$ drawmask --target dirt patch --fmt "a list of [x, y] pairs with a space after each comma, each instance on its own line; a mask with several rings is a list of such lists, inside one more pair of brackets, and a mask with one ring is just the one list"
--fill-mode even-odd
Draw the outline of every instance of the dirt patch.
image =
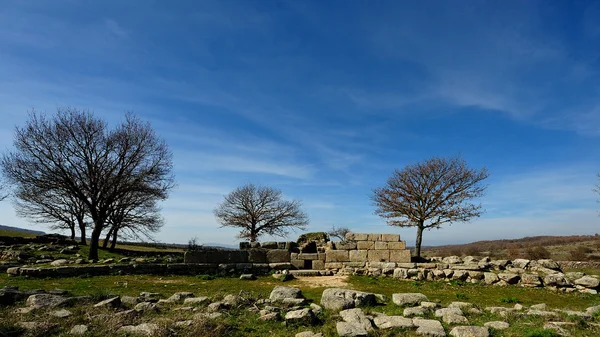
[[324, 287], [331, 288], [335, 287], [346, 288], [351, 288], [350, 284], [347, 281], [349, 276], [297, 276], [296, 279], [300, 283], [302, 287], [315, 288]]

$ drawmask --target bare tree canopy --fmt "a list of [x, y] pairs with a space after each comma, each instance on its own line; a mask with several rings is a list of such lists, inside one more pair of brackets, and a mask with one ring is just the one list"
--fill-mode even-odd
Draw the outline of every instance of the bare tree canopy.
[[376, 208], [375, 213], [385, 219], [389, 225], [403, 227], [417, 227], [416, 250], [416, 256], [420, 258], [420, 251], [422, 239], [422, 233], [424, 229], [440, 228], [442, 224], [468, 220], [481, 215], [482, 211], [481, 205], [470, 203], [472, 199], [483, 196], [487, 187], [481, 183], [490, 175], [486, 168], [472, 170], [460, 156], [446, 158], [435, 157], [418, 164], [410, 165], [401, 170], [394, 170], [385, 187], [373, 189], [372, 199]]
[[2, 201], [8, 197], [9, 195], [7, 187], [0, 181], [0, 201]]
[[140, 194], [154, 200], [162, 200], [167, 198], [169, 190], [175, 185], [172, 173], [172, 155], [164, 141], [158, 137], [148, 123], [143, 122], [131, 114], [127, 114], [124, 121], [111, 131], [105, 121], [94, 117], [93, 113], [69, 108], [59, 108], [57, 114], [49, 118], [43, 114], [31, 113], [25, 127], [16, 127], [14, 143], [15, 150], [4, 154], [0, 163], [4, 175], [8, 182], [16, 188], [34, 189], [40, 192], [72, 197], [85, 205], [89, 216], [94, 223], [90, 243], [90, 259], [97, 259], [99, 238], [102, 232], [106, 227], [114, 205], [130, 194]]
[[346, 241], [346, 234], [350, 233], [351, 232], [349, 228], [345, 227], [336, 227], [334, 224], [330, 230], [329, 230], [327, 234], [332, 238], [337, 238], [341, 241]]
[[276, 236], [284, 236], [292, 229], [305, 229], [308, 224], [308, 215], [301, 210], [301, 202], [297, 200], [287, 201], [282, 199], [281, 191], [270, 187], [248, 184], [236, 189], [225, 197], [223, 201], [214, 211], [215, 216], [220, 224], [225, 227], [236, 227], [241, 229], [238, 237], [256, 241], [259, 236], [265, 234]]

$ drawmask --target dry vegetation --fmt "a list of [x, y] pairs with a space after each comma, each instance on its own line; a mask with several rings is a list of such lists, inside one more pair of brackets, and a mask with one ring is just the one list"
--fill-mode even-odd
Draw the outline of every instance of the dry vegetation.
[[513, 259], [517, 258], [540, 259], [550, 258], [559, 261], [600, 261], [600, 235], [596, 234], [587, 236], [545, 236], [527, 237], [519, 239], [513, 239], [481, 241], [460, 245], [451, 245], [431, 247], [424, 247], [424, 256], [445, 256], [456, 255], [460, 256], [473, 255], [480, 255], [490, 256], [494, 258], [506, 258]]

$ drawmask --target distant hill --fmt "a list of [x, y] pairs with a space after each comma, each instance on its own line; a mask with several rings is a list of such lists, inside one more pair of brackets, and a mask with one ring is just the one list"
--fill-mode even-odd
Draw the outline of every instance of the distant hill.
[[46, 234], [45, 232], [21, 228], [4, 225], [0, 225], [0, 232], [6, 231], [7, 232], [17, 232], [26, 233], [30, 235], [42, 235]]

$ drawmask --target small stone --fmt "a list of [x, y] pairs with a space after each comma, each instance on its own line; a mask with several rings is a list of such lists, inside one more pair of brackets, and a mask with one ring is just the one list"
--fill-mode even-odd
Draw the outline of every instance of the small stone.
[[299, 333], [298, 333], [294, 336], [297, 337], [323, 337], [323, 334], [321, 333], [314, 333], [311, 331], [304, 331]]
[[138, 311], [139, 312], [156, 312], [159, 310], [157, 304], [150, 302], [142, 302], [135, 305], [134, 310]]
[[306, 325], [311, 325], [314, 323], [315, 319], [313, 312], [307, 308], [298, 310], [290, 311], [286, 313], [285, 318], [286, 323]]
[[52, 316], [60, 318], [66, 318], [71, 316], [73, 314], [68, 310], [64, 309], [60, 309], [52, 312], [49, 314]]
[[415, 318], [412, 323], [417, 327], [416, 333], [421, 336], [434, 337], [446, 337], [446, 334], [442, 325], [439, 321], [435, 320]]
[[451, 314], [456, 315], [463, 315], [462, 310], [456, 307], [448, 307], [450, 308], [445, 308], [439, 309], [435, 311], [435, 317], [442, 317], [445, 315]]
[[414, 327], [412, 319], [401, 316], [393, 316], [381, 315], [376, 317], [375, 317], [373, 321], [375, 325], [378, 329], [386, 329], [399, 328], [403, 329], [410, 328]]
[[94, 307], [111, 307], [115, 308], [120, 306], [121, 304], [120, 297], [118, 296], [114, 297], [113, 297], [100, 302], [94, 305]]
[[339, 337], [357, 337], [368, 336], [368, 333], [363, 327], [346, 322], [337, 322], [336, 327], [337, 332]]
[[257, 279], [255, 275], [253, 274], [243, 274], [240, 276], [240, 280], [255, 280]]
[[85, 335], [88, 331], [89, 329], [87, 325], [76, 325], [70, 330], [70, 334], [73, 335], [79, 336], [81, 335]]
[[508, 329], [510, 326], [510, 324], [506, 322], [500, 321], [492, 321], [484, 323], [484, 326], [487, 327], [492, 328], [496, 330], [501, 330]]
[[210, 300], [208, 297], [204, 296], [202, 297], [195, 297], [185, 298], [184, 301], [184, 305], [201, 305], [206, 303], [210, 301]]
[[272, 291], [269, 297], [270, 301], [280, 301], [284, 299], [285, 298], [304, 298], [300, 289], [296, 288], [279, 286], [276, 286]]
[[472, 326], [457, 326], [452, 329], [449, 334], [454, 337], [489, 337], [489, 331], [488, 327]]
[[453, 313], [447, 313], [442, 316], [443, 323], [444, 322], [448, 324], [467, 324], [469, 323], [466, 317], [464, 317], [461, 313], [460, 315]]
[[539, 303], [541, 304], [537, 304], [530, 306], [530, 309], [535, 310], [545, 310], [547, 309], [547, 305], [544, 303]]
[[403, 312], [403, 316], [407, 317], [420, 316], [425, 316], [426, 314], [430, 312], [430, 310], [422, 307], [407, 307], [409, 308], [405, 308]]
[[280, 316], [280, 314], [276, 312], [271, 312], [263, 314], [259, 317], [260, 320], [265, 321], [275, 321], [279, 320]]
[[154, 323], [144, 323], [134, 326], [124, 326], [118, 329], [116, 333], [124, 334], [128, 334], [144, 336], [152, 337], [158, 335], [161, 329], [159, 325]]

